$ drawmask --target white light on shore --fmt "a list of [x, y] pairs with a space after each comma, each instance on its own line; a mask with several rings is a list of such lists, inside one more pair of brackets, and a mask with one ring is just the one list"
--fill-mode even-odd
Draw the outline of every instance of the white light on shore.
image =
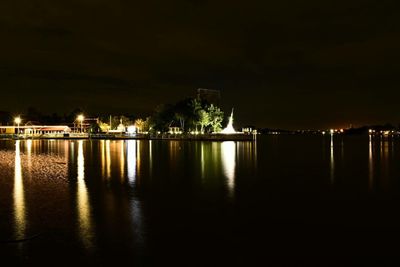
[[129, 126], [127, 129], [128, 134], [135, 134], [137, 131], [137, 127], [135, 126]]
[[233, 127], [233, 109], [231, 115], [232, 116], [230, 116], [228, 124], [226, 128], [221, 131], [222, 134], [233, 134], [237, 133]]

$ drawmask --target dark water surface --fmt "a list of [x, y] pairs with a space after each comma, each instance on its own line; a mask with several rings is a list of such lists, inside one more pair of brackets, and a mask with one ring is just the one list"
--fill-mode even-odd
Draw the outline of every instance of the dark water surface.
[[16, 265], [99, 265], [162, 266], [166, 265], [185, 266], [297, 266], [301, 265], [334, 266], [373, 264], [380, 266], [398, 261], [400, 237], [400, 139], [374, 137], [308, 136], [264, 136], [255, 143], [236, 142], [124, 141], [71, 141], [55, 140], [0, 141], [0, 262]]

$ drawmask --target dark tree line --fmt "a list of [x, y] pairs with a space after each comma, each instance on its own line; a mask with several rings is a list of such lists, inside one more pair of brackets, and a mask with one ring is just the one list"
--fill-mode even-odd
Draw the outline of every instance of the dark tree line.
[[156, 131], [164, 132], [168, 131], [169, 127], [179, 127], [182, 132], [189, 132], [193, 131], [206, 132], [217, 132], [221, 130], [224, 117], [223, 111], [218, 107], [195, 98], [188, 98], [171, 105], [161, 105], [156, 108], [150, 119], [149, 127]]

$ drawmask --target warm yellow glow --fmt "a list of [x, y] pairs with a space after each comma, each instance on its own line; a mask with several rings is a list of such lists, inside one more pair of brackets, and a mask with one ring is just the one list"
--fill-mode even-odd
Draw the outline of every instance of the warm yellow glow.
[[106, 175], [108, 179], [111, 178], [111, 144], [110, 140], [106, 140]]
[[334, 171], [335, 167], [334, 152], [334, 142], [333, 135], [331, 135], [330, 152], [330, 178], [332, 185], [334, 182], [335, 176], [334, 178], [335, 173]]
[[382, 169], [381, 169], [382, 171], [387, 173], [388, 172], [389, 164], [389, 140], [381, 137], [381, 151]]
[[28, 157], [30, 157], [32, 152], [32, 141], [33, 140], [29, 139], [26, 141], [26, 145], [27, 153]]
[[106, 166], [105, 151], [105, 142], [104, 140], [100, 140], [101, 156], [101, 166], [102, 176], [104, 179], [105, 175]]
[[15, 156], [15, 162], [14, 185], [14, 212], [16, 232], [16, 239], [21, 239], [25, 238], [26, 222], [26, 210], [25, 206], [24, 187], [23, 182], [22, 171], [20, 151], [20, 140], [16, 141]]
[[125, 178], [125, 141], [120, 141], [120, 168], [121, 180], [122, 182]]
[[81, 122], [83, 122], [85, 118], [84, 115], [81, 114], [77, 116], [77, 120]]
[[15, 124], [19, 124], [17, 125], [21, 124], [22, 121], [20, 117], [16, 117], [14, 120]]
[[77, 171], [77, 204], [78, 212], [79, 228], [82, 241], [86, 248], [92, 247], [92, 230], [90, 212], [91, 214], [90, 208], [88, 192], [85, 182], [85, 166], [83, 148], [83, 142], [81, 139], [78, 143]]
[[373, 156], [373, 151], [372, 136], [369, 136], [369, 159], [368, 163], [369, 169], [369, 186], [370, 190], [373, 189], [374, 177], [374, 173]]
[[26, 141], [26, 150], [27, 158], [28, 172], [31, 173], [32, 171], [32, 139], [31, 141], [30, 139]]
[[128, 163], [127, 170], [127, 174], [129, 182], [132, 185], [134, 185], [136, 181], [136, 165], [137, 161], [136, 152], [136, 140], [128, 140], [127, 143], [127, 165]]
[[235, 179], [236, 157], [236, 146], [235, 142], [231, 141], [227, 142], [223, 142], [221, 145], [221, 150], [223, 167], [225, 176], [227, 179], [228, 190], [229, 190], [231, 196], [233, 196], [235, 185]]
[[153, 166], [153, 159], [152, 146], [152, 142], [150, 139], [149, 144], [149, 169], [150, 177], [152, 176]]

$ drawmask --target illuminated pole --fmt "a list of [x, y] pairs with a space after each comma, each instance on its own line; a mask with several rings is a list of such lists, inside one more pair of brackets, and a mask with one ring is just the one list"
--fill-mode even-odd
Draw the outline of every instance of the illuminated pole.
[[82, 134], [83, 130], [83, 123], [84, 119], [85, 119], [83, 115], [81, 114], [82, 115], [78, 115], [77, 119], [80, 123], [81, 125], [81, 129], [80, 129]]
[[112, 117], [110, 114], [110, 120], [109, 131], [112, 130]]
[[20, 130], [19, 127], [20, 129], [21, 118], [20, 117], [16, 117], [14, 121], [17, 125], [17, 133], [18, 135]]

